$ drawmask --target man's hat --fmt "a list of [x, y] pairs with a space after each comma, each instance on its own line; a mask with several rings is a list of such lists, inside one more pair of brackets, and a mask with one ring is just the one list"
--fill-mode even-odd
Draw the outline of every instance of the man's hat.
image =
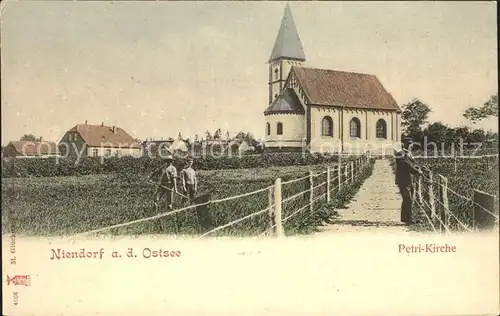
[[408, 149], [409, 147], [412, 143], [412, 139], [409, 137], [405, 137], [404, 139], [403, 137], [402, 144], [404, 149]]
[[395, 142], [397, 143], [394, 143], [393, 149], [397, 152], [398, 152], [402, 151], [403, 147], [401, 143], [399, 142]]

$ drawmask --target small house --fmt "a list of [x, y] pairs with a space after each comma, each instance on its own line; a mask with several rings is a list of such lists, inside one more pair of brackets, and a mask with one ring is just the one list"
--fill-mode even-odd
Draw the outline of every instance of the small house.
[[58, 155], [57, 150], [57, 146], [55, 142], [37, 141], [11, 141], [4, 149], [3, 156], [7, 158], [13, 158], [11, 157], [22, 158], [41, 158], [54, 157]]
[[62, 154], [66, 156], [74, 156], [78, 157], [91, 156], [95, 157], [100, 156], [108, 157], [115, 156], [142, 156], [142, 148], [139, 143], [122, 128], [115, 126], [106, 126], [102, 123], [99, 125], [89, 125], [86, 120], [84, 124], [78, 124], [67, 131], [64, 135], [59, 144], [59, 149]]

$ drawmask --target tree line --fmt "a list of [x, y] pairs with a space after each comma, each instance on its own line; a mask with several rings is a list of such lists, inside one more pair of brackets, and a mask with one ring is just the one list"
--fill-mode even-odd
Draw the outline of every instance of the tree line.
[[188, 142], [188, 143], [193, 142], [200, 142], [208, 140], [208, 141], [217, 140], [244, 140], [250, 143], [259, 143], [260, 141], [255, 138], [251, 132], [240, 131], [232, 138], [228, 130], [224, 134], [222, 129], [218, 128], [212, 133], [207, 130], [204, 137], [200, 137], [199, 134], [195, 134], [193, 139], [189, 138], [183, 138], [182, 134], [179, 131], [177, 138], [178, 140], [182, 140]]
[[429, 105], [416, 98], [410, 102], [402, 106], [402, 112], [401, 116], [402, 120], [403, 133], [402, 137], [410, 139], [414, 142], [425, 144], [434, 143], [443, 148], [449, 148], [454, 146], [458, 146], [462, 141], [465, 144], [475, 144], [479, 143], [486, 144], [492, 144], [497, 147], [498, 132], [486, 131], [481, 128], [472, 128], [479, 122], [490, 117], [498, 117], [498, 94], [492, 96], [482, 105], [474, 107], [470, 107], [463, 112], [463, 116], [468, 120], [470, 126], [449, 126], [439, 121], [435, 122], [429, 122], [428, 117], [431, 112]]
[[[484, 104], [467, 108], [463, 113], [463, 117], [468, 120], [470, 126], [449, 126], [439, 121], [435, 122], [429, 122], [428, 117], [431, 112], [429, 105], [416, 98], [402, 106], [402, 115], [401, 113], [403, 132], [402, 137], [411, 139], [414, 142], [422, 144], [434, 143], [445, 148], [451, 148], [453, 144], [458, 145], [461, 141], [465, 143], [494, 143], [497, 147], [498, 132], [486, 131], [480, 128], [472, 128], [479, 122], [490, 117], [498, 117], [498, 93], [489, 98]], [[193, 139], [188, 138], [184, 138], [179, 131], [177, 139], [182, 140], [190, 144], [199, 144], [205, 141], [224, 140], [242, 140], [247, 142], [251, 146], [261, 146], [262, 141], [255, 138], [251, 132], [240, 131], [232, 138], [228, 130], [224, 133], [222, 129], [218, 128], [212, 133], [207, 130], [203, 136], [195, 134]], [[19, 139], [25, 141], [42, 141], [42, 137], [37, 137], [32, 134], [25, 134]], [[172, 141], [175, 139], [170, 137], [168, 140]]]

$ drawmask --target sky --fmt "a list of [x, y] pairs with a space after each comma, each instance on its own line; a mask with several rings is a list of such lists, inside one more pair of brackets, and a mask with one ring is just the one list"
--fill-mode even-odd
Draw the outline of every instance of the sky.
[[[1, 30], [2, 146], [26, 133], [32, 133], [47, 140], [59, 141], [65, 132], [78, 123], [119, 125], [133, 136], [142, 139], [176, 137], [179, 132], [185, 137], [221, 129], [233, 135], [242, 129], [262, 138], [264, 134], [264, 110], [268, 104], [268, 61], [284, 12], [286, 2], [139, 2], [9, 1], [2, 9]], [[453, 126], [467, 124], [461, 115], [467, 107], [482, 105], [492, 94], [497, 93], [497, 41], [496, 2], [289, 2], [306, 56], [306, 66], [374, 74], [394, 97], [400, 106], [417, 98], [428, 104], [432, 111], [428, 119]], [[497, 121], [491, 118], [478, 126], [497, 130]]]

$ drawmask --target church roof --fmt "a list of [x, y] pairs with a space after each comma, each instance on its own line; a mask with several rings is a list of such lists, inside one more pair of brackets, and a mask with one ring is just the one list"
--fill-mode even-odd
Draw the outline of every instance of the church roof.
[[368, 109], [391, 110], [401, 110], [390, 93], [387, 92], [375, 75], [347, 72], [326, 69], [322, 69], [299, 67], [292, 68], [310, 103], [316, 105], [342, 106]]
[[291, 113], [304, 114], [305, 112], [303, 107], [299, 99], [292, 88], [284, 89], [281, 94], [268, 106], [264, 112], [265, 115], [269, 114], [284, 113]]
[[301, 42], [298, 33], [297, 29], [294, 22], [291, 10], [288, 3], [285, 8], [284, 15], [282, 19], [280, 28], [269, 60], [270, 62], [279, 58], [289, 58], [298, 60], [305, 61], [305, 56]]

